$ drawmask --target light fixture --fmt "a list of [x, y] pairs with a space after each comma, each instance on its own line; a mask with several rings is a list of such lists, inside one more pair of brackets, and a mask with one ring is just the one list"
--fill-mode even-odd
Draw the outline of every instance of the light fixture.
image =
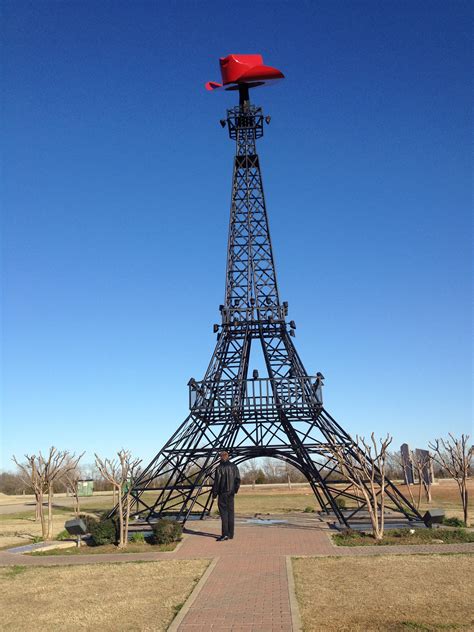
[[65, 528], [67, 532], [71, 535], [77, 535], [77, 547], [81, 547], [81, 536], [86, 535], [87, 531], [86, 525], [82, 519], [78, 518], [79, 519], [75, 519], [69, 520], [65, 522]]
[[289, 323], [289, 324], [291, 328], [292, 329], [296, 329], [296, 325], [294, 320], [291, 320]]
[[295, 332], [294, 330], [290, 330], [289, 334], [291, 335], [289, 336], [295, 337]]
[[213, 332], [216, 333], [217, 333], [219, 329], [219, 325], [218, 324], [214, 324], [213, 327]]
[[265, 121], [267, 124], [268, 125], [269, 125], [271, 121], [271, 117], [272, 116], [268, 115], [266, 116], [265, 117]]
[[224, 128], [225, 128], [226, 124], [226, 120], [225, 119], [221, 119], [220, 122], [221, 127]]
[[254, 380], [258, 379], [259, 377], [259, 371], [256, 369], [254, 369], [252, 375]]

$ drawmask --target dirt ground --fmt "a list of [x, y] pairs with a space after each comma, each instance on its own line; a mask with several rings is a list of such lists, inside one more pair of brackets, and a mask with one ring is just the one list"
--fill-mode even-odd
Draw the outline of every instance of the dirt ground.
[[169, 560], [156, 562], [54, 567], [22, 567], [0, 568], [0, 592], [2, 596], [2, 611], [0, 626], [1, 632], [17, 632], [46, 630], [57, 632], [67, 629], [76, 630], [100, 630], [104, 632], [128, 631], [145, 632], [157, 632], [166, 630], [209, 564], [207, 560]]
[[368, 632], [420, 630], [424, 631], [447, 630], [474, 630], [474, 614], [472, 606], [472, 573], [473, 557], [468, 555], [412, 555], [408, 556], [357, 557], [345, 558], [297, 558], [293, 560], [296, 590], [304, 632]]

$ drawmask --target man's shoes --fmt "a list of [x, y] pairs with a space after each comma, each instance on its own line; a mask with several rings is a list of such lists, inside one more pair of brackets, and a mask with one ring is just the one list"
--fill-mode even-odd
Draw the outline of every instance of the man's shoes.
[[233, 536], [229, 536], [228, 540], [229, 539], [231, 540], [235, 537]]
[[229, 537], [225, 535], [219, 537], [218, 536], [217, 541], [224, 541], [229, 539]]

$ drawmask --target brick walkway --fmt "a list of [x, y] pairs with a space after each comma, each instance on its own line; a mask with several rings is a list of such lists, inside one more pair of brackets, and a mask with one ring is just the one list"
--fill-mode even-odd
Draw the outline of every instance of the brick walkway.
[[328, 536], [328, 527], [316, 518], [309, 518], [293, 524], [269, 526], [237, 525], [235, 540], [217, 543], [215, 536], [219, 531], [218, 521], [190, 523], [185, 539], [179, 549], [170, 553], [118, 554], [36, 557], [0, 552], [0, 565], [48, 565], [81, 564], [143, 560], [204, 558], [218, 559], [201, 590], [175, 629], [185, 632], [294, 632], [297, 628], [292, 610], [286, 565], [286, 556], [364, 556], [393, 554], [474, 552], [474, 544], [389, 546], [375, 547], [334, 547]]

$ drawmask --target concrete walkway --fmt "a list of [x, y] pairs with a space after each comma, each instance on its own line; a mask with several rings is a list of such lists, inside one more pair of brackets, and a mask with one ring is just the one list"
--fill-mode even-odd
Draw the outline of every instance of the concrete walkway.
[[145, 560], [207, 558], [215, 560], [212, 568], [185, 605], [169, 631], [190, 632], [294, 632], [299, 629], [297, 606], [292, 593], [292, 578], [287, 571], [287, 557], [292, 556], [365, 556], [395, 554], [434, 553], [474, 553], [474, 544], [359, 547], [335, 547], [330, 540], [327, 525], [316, 517], [273, 526], [237, 524], [236, 535], [233, 541], [216, 542], [220, 524], [214, 520], [190, 524], [183, 541], [177, 550], [167, 553], [124, 554], [102, 554], [67, 556], [36, 557], [0, 552], [0, 565], [67, 565]]

